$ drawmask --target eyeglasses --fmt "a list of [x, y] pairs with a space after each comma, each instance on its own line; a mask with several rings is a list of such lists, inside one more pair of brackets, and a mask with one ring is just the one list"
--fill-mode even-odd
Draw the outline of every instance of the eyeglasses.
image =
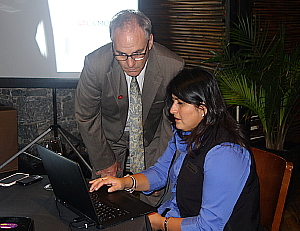
[[130, 56], [133, 60], [137, 61], [142, 60], [144, 59], [147, 52], [149, 42], [147, 42], [147, 44], [145, 48], [145, 52], [141, 53], [134, 53], [130, 55], [123, 53], [125, 54], [118, 54], [120, 55], [114, 54], [113, 55], [117, 61], [126, 61]]

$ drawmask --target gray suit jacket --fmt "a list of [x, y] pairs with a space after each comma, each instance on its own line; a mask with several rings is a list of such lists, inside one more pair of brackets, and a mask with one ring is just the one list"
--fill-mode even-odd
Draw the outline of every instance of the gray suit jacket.
[[[125, 75], [118, 62], [114, 59], [112, 49], [111, 42], [86, 56], [83, 70], [76, 90], [75, 103], [75, 114], [81, 135], [87, 148], [92, 165], [96, 171], [104, 169], [112, 165], [117, 160], [107, 141], [116, 142], [121, 138], [125, 128], [128, 110], [128, 93]], [[163, 152], [172, 134], [169, 121], [163, 114], [166, 96], [165, 91], [167, 86], [170, 81], [184, 66], [184, 60], [160, 44], [154, 43], [153, 47], [150, 51], [144, 81], [142, 94], [143, 114], [145, 157], [146, 167], [152, 165]]]

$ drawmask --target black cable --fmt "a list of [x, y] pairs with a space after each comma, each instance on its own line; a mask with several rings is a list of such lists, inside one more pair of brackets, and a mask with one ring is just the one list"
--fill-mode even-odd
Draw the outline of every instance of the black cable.
[[[58, 206], [58, 202], [55, 198], [55, 202], [56, 208], [58, 212], [59, 218], [67, 223], [70, 224], [70, 223], [70, 222], [65, 219], [61, 216], [61, 212]], [[69, 226], [69, 229], [72, 231], [72, 228], [71, 230], [70, 225]]]
[[[72, 227], [78, 229], [88, 229], [90, 227], [95, 227], [95, 223], [91, 220], [86, 218], [85, 220], [83, 217], [82, 221], [74, 221], [73, 219], [73, 221], [69, 223], [69, 227], [72, 231]], [[82, 224], [75, 225], [73, 225], [80, 222]]]
[[[65, 222], [68, 223], [69, 230], [72, 231], [73, 229], [71, 228], [82, 229], [88, 229], [90, 227], [94, 227], [95, 225], [95, 223], [91, 220], [87, 218], [82, 217], [76, 218], [75, 218], [71, 221], [69, 221], [63, 218], [61, 214], [61, 212], [58, 206], [58, 202], [59, 201], [55, 200], [56, 203], [55, 204], [58, 211], [59, 218]], [[77, 224], [79, 225], [74, 225]], [[81, 224], [78, 224], [79, 223]]]

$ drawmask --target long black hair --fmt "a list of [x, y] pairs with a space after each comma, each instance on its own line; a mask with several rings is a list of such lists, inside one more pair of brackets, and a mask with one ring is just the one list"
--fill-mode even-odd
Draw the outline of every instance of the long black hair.
[[[188, 144], [188, 148], [189, 154], [193, 149], [197, 149], [200, 147], [202, 138], [204, 134], [209, 128], [218, 127], [223, 127], [228, 131], [235, 142], [249, 150], [249, 142], [241, 127], [231, 115], [228, 109], [228, 107], [224, 99], [221, 94], [217, 81], [214, 75], [208, 71], [199, 67], [191, 69], [187, 68], [178, 73], [178, 74], [169, 84], [167, 90], [168, 95], [167, 99], [169, 110], [173, 104], [172, 98], [172, 94], [174, 95], [184, 102], [195, 105], [197, 107], [204, 104], [207, 109], [207, 112], [202, 120], [197, 127], [192, 130], [190, 135], [183, 136], [181, 130], [178, 130], [179, 134]], [[170, 113], [170, 119], [174, 124], [174, 117]], [[216, 128], [212, 130], [217, 132]]]

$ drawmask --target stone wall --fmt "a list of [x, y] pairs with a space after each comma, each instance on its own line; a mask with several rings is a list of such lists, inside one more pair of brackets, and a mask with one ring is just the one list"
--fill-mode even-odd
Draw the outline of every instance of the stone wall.
[[[19, 150], [31, 142], [50, 127], [53, 123], [53, 106], [52, 89], [48, 88], [0, 88], [0, 103], [17, 109], [18, 113], [18, 140]], [[75, 137], [80, 139], [79, 133], [75, 119], [74, 112], [74, 99], [75, 89], [57, 89], [56, 92], [58, 124], [64, 129]], [[39, 141], [48, 140], [53, 138], [53, 132], [50, 132]]]

